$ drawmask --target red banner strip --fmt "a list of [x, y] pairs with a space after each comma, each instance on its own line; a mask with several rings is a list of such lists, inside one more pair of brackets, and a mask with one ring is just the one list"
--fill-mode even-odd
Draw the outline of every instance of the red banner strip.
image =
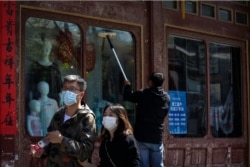
[[0, 134], [6, 134], [4, 135], [12, 134], [16, 134], [17, 130], [16, 123], [16, 103], [17, 99], [16, 94], [16, 67], [15, 63], [16, 43], [15, 29], [16, 27], [15, 23], [16, 23], [16, 1], [0, 1], [0, 9], [1, 31], [1, 36], [0, 41], [1, 43], [0, 48], [1, 52], [0, 59], [1, 66], [0, 77], [0, 84], [1, 89], [0, 102]]

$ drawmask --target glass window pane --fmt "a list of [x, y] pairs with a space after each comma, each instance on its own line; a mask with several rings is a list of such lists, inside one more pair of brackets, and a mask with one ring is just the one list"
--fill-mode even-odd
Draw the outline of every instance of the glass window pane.
[[28, 132], [30, 136], [45, 136], [47, 133], [47, 127], [53, 115], [62, 104], [60, 98], [59, 94], [61, 90], [62, 77], [67, 74], [76, 74], [81, 75], [81, 69], [82, 63], [81, 54], [82, 45], [80, 28], [76, 24], [47, 19], [30, 17], [26, 22], [25, 29], [25, 74], [26, 78], [25, 101], [27, 133]]
[[224, 9], [220, 8], [219, 11], [219, 19], [225, 21], [232, 21], [232, 12], [229, 10]]
[[[204, 73], [199, 70], [205, 69], [200, 67], [200, 62], [205, 62], [205, 45], [203, 41], [181, 37], [173, 36], [168, 36], [168, 46], [169, 80], [169, 91], [174, 93], [172, 94], [179, 94], [183, 96], [180, 102], [186, 105], [182, 109], [185, 111], [180, 111], [180, 113], [170, 109], [169, 116], [169, 128], [173, 130], [172, 133], [174, 136], [185, 137], [203, 137], [206, 133], [206, 113], [205, 108], [206, 102], [204, 84], [205, 86], [205, 77]], [[171, 106], [174, 99], [171, 95]], [[176, 103], [180, 104], [177, 100]], [[182, 123], [183, 126], [179, 127]], [[178, 100], [178, 98], [175, 99]]]
[[171, 0], [173, 1], [169, 0], [167, 1], [162, 1], [163, 8], [164, 7], [173, 9], [177, 9], [177, 1], [175, 0]]
[[202, 4], [202, 16], [213, 17], [214, 19], [215, 15], [215, 7], [210, 5], [204, 4]]
[[236, 12], [236, 23], [242, 24], [243, 25], [247, 25], [248, 23], [248, 18], [246, 13], [244, 13]]
[[[87, 102], [89, 106], [93, 109], [96, 115], [97, 119], [97, 126], [99, 133], [101, 127], [102, 111], [107, 103], [119, 103], [125, 106], [127, 110], [129, 118], [133, 126], [134, 120], [134, 105], [129, 102], [124, 102], [122, 96], [122, 92], [124, 80], [122, 73], [115, 57], [115, 52], [124, 71], [127, 77], [128, 77], [132, 84], [135, 84], [135, 44], [134, 40], [129, 32], [112, 29], [107, 29], [99, 27], [88, 27], [87, 34], [87, 51], [90, 46], [93, 54], [87, 54], [87, 59], [93, 59], [96, 61], [92, 62], [92, 67], [88, 69], [87, 80], [88, 84], [87, 95]], [[114, 52], [111, 49], [109, 42], [105, 35], [111, 35], [110, 38], [111, 43], [114, 47]]]
[[191, 13], [197, 13], [197, 2], [191, 1], [185, 1], [185, 11]]
[[238, 137], [242, 135], [242, 118], [241, 101], [240, 96], [241, 98], [240, 69], [240, 49], [236, 47], [219, 44], [211, 43], [209, 44], [210, 70], [210, 99], [211, 103], [210, 112], [210, 124], [213, 137]]

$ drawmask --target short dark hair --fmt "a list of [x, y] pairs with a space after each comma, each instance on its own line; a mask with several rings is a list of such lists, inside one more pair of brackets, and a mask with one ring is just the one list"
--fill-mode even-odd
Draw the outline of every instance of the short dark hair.
[[79, 84], [80, 88], [81, 91], [85, 91], [87, 87], [87, 83], [83, 78], [78, 75], [68, 75], [63, 78], [63, 83], [66, 82], [75, 82], [75, 81]]
[[164, 79], [165, 79], [163, 73], [158, 72], [154, 72], [150, 75], [150, 79], [152, 82], [153, 86], [158, 87], [158, 86], [162, 86]]

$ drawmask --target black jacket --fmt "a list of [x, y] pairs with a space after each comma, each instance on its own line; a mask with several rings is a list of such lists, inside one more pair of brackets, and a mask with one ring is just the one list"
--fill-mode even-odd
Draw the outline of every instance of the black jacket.
[[112, 141], [108, 140], [107, 138], [102, 141], [99, 153], [101, 161], [99, 167], [114, 167], [111, 162], [110, 159], [111, 158], [116, 167], [139, 167], [140, 162], [139, 149], [137, 145], [137, 143], [133, 135], [122, 135], [114, 137]]
[[43, 157], [48, 156], [47, 167], [80, 167], [78, 160], [83, 161], [87, 159], [91, 156], [93, 149], [93, 141], [95, 133], [96, 126], [95, 125], [95, 116], [93, 112], [86, 106], [82, 106], [82, 109], [78, 109], [74, 115], [68, 120], [64, 122], [64, 117], [66, 109], [64, 108], [60, 109], [54, 116], [47, 131], [59, 130], [64, 137], [61, 144], [54, 144], [50, 143], [46, 148], [45, 146], [45, 151]]
[[161, 144], [162, 142], [163, 133], [164, 127], [164, 119], [168, 112], [169, 108], [170, 97], [167, 92], [164, 91], [162, 87], [153, 87], [147, 88], [143, 90], [133, 92], [131, 87], [132, 86], [128, 85], [124, 87], [124, 100], [127, 100], [132, 102], [137, 103], [136, 119], [135, 124], [134, 133], [135, 131], [135, 137], [138, 141], [156, 144]]

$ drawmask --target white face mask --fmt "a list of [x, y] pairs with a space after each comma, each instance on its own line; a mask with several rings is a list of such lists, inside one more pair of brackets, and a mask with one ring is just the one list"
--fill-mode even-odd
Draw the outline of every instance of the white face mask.
[[108, 130], [111, 130], [117, 127], [117, 118], [110, 116], [104, 116], [102, 122], [103, 126]]
[[64, 91], [62, 94], [64, 104], [67, 106], [69, 106], [76, 103], [78, 101], [76, 100], [77, 94], [76, 93], [69, 91]]

